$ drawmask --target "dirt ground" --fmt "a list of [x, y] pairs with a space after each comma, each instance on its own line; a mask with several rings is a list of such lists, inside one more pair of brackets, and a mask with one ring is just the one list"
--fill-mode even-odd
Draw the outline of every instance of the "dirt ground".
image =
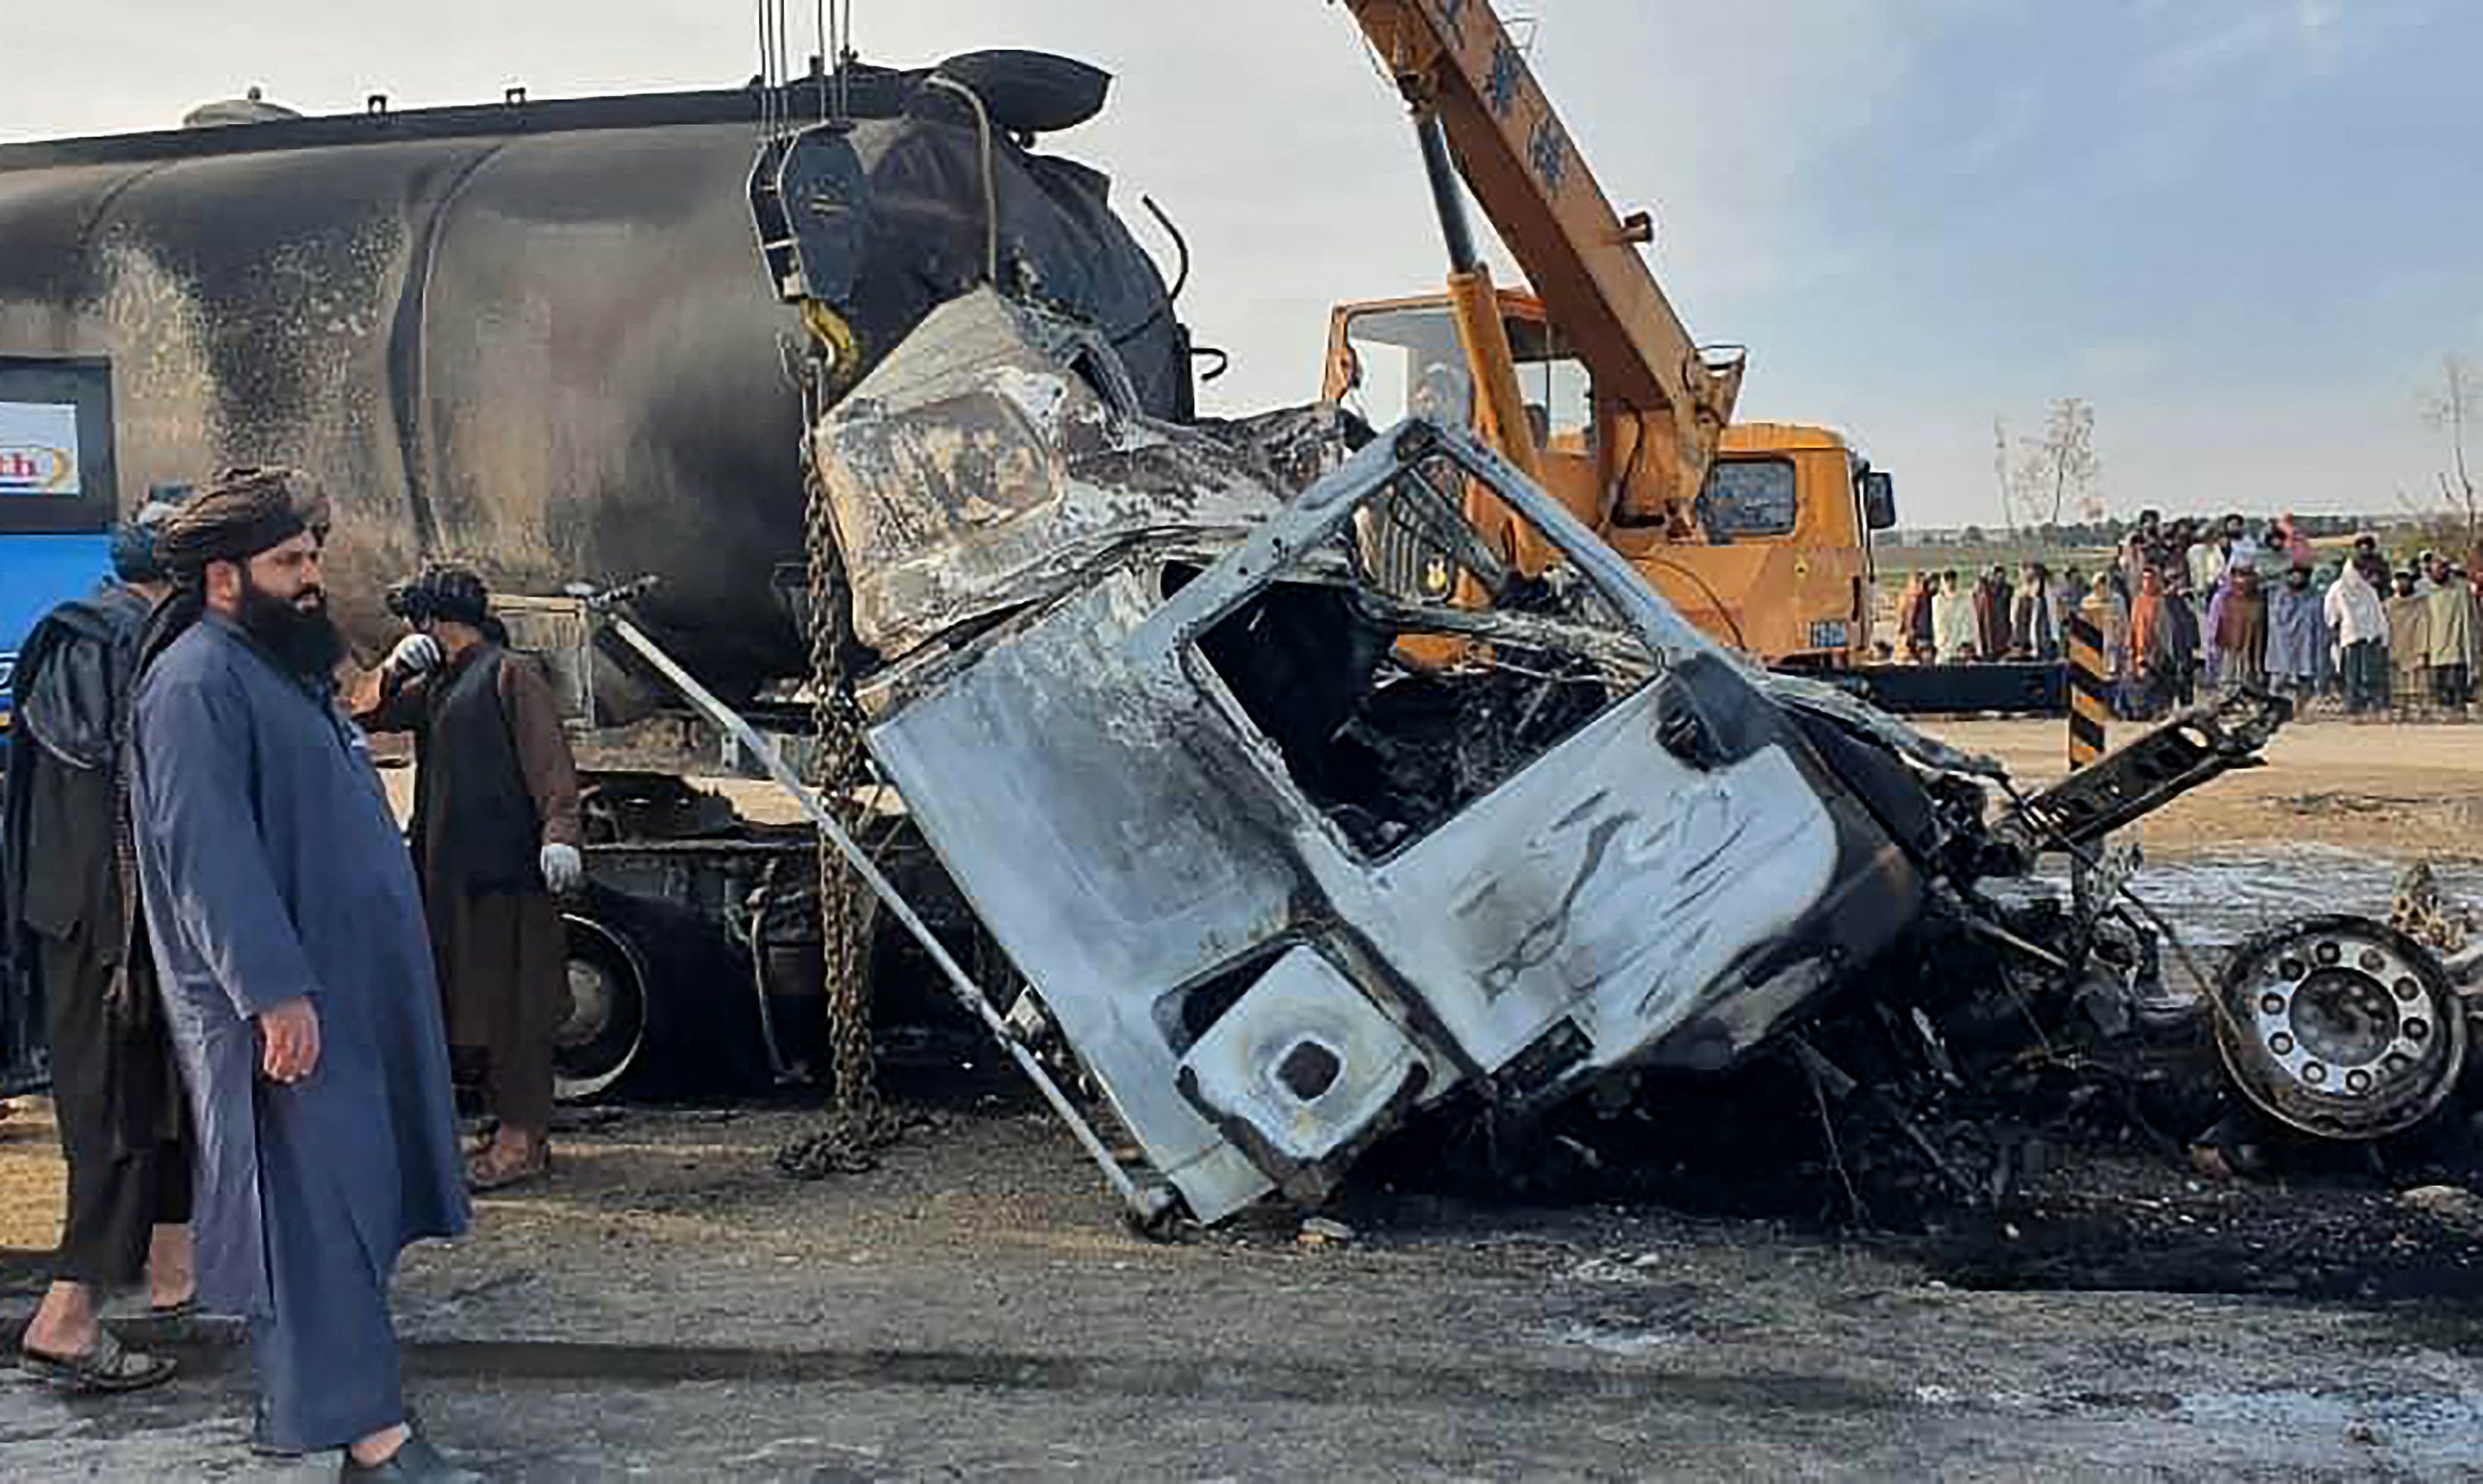
[[[2139, 829], [2143, 847], [2153, 856], [2171, 857], [2310, 845], [2411, 859], [2418, 854], [2445, 861], [2483, 861], [2483, 724], [2361, 725], [2336, 717], [2295, 723], [2279, 734], [2265, 755], [2268, 766], [2229, 776], [2148, 818]], [[2068, 772], [2064, 721], [1941, 720], [1925, 728], [1962, 749], [1999, 758], [2020, 782], [2049, 782]], [[2113, 728], [2111, 741], [2119, 744], [2143, 729], [2123, 723]]]
[[[2483, 1196], [2402, 1193], [2351, 1163], [2251, 1180], [2211, 1179], [2157, 1149], [2096, 1150], [2023, 1183], [2008, 1202], [1899, 1234], [1810, 1221], [1690, 1214], [1695, 1204], [1488, 1201], [1422, 1178], [1420, 1152], [1351, 1186], [1333, 1210], [1352, 1238], [1304, 1246], [1298, 1213], [1269, 1212], [1168, 1245], [1129, 1234], [1070, 1137], [1007, 1085], [958, 1077], [895, 1088], [918, 1121], [876, 1171], [806, 1184], [778, 1177], [769, 1156], [815, 1115], [800, 1103], [627, 1108], [567, 1135], [550, 1182], [484, 1201], [470, 1237], [413, 1254], [399, 1285], [412, 1391], [428, 1428], [464, 1458], [508, 1478], [1635, 1478], [1660, 1475], [1932, 1478], [2483, 1478]], [[2148, 823], [2151, 891], [2210, 947], [2264, 917], [2332, 906], [2373, 910], [2407, 859], [2483, 862], [2483, 729], [2309, 724], [2284, 734], [2265, 769], [2223, 782]], [[257, 1461], [245, 1451], [248, 1366], [228, 1329], [134, 1320], [128, 1333], [173, 1346], [188, 1378], [142, 1400], [68, 1402], [22, 1382], [0, 1382], [0, 1477], [313, 1479], [334, 1464]], [[60, 1171], [39, 1100], [0, 1124], [0, 1306], [29, 1312], [58, 1217]], [[2060, 724], [1971, 722], [1940, 729], [2040, 781], [2059, 772]]]

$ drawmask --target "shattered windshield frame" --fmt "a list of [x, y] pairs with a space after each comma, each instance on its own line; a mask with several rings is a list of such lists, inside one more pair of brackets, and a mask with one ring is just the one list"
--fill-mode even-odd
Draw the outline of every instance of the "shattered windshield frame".
[[[1383, 863], [1426, 837], [1652, 682], [1661, 657], [1619, 625], [1604, 597], [1565, 565], [1528, 578], [1504, 562], [1444, 492], [1475, 476], [1443, 450], [1409, 467], [1362, 502], [1353, 525], [1383, 518], [1415, 530], [1436, 567], [1410, 596], [1394, 596], [1361, 571], [1344, 579], [1315, 570], [1307, 553], [1276, 571], [1245, 600], [1183, 649], [1182, 663], [1228, 719], [1276, 759], [1270, 779], [1325, 818], [1357, 860]], [[1192, 574], [1182, 570], [1166, 586], [1177, 593]], [[1322, 708], [1329, 690], [1341, 703]]]

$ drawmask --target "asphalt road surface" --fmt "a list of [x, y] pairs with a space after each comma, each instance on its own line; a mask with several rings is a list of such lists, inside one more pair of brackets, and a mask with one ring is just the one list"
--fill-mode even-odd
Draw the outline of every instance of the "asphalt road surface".
[[[1887, 1478], [2483, 1478], [2483, 1306], [2453, 1271], [2433, 1296], [2398, 1301], [2126, 1290], [1981, 1291], [1945, 1281], [1920, 1242], [1827, 1238], [1765, 1224], [1599, 1207], [1518, 1208], [1376, 1191], [1348, 1210], [1352, 1239], [1306, 1247], [1290, 1216], [1165, 1246], [1126, 1234], [1068, 1138], [1032, 1113], [1005, 1108], [937, 1116], [868, 1174], [804, 1185], [773, 1175], [765, 1158], [802, 1115], [640, 1111], [574, 1140], [551, 1183], [486, 1202], [472, 1237], [416, 1255], [399, 1285], [413, 1391], [426, 1429], [467, 1462], [509, 1479], [1401, 1478], [1883, 1477]], [[0, 1478], [277, 1480], [332, 1476], [333, 1460], [272, 1464], [246, 1452], [247, 1365], [227, 1331], [136, 1321], [132, 1332], [171, 1341], [188, 1368], [171, 1388], [131, 1399], [64, 1399], [17, 1376], [0, 1387]], [[5, 1272], [14, 1312], [31, 1307], [35, 1268], [19, 1259]]]

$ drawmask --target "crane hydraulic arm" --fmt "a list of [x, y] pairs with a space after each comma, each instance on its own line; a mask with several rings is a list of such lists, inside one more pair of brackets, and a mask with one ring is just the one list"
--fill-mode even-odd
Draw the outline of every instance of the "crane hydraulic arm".
[[[1489, 305], [1488, 280], [1442, 165], [1448, 154], [1593, 381], [1600, 509], [1582, 513], [1600, 529], [1608, 522], [1690, 534], [1692, 507], [1739, 392], [1741, 356], [1709, 357], [1694, 342], [1639, 252], [1653, 229], [1643, 213], [1622, 220], [1603, 192], [1488, 0], [1345, 0], [1414, 111], [1450, 245], [1455, 297]], [[1479, 388], [1502, 440], [1531, 473], [1535, 452], [1521, 416], [1509, 416], [1507, 341], [1470, 317], [1487, 343], [1476, 354]]]

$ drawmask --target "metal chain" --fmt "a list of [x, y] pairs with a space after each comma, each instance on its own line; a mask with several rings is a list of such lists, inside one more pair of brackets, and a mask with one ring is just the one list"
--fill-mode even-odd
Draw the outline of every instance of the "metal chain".
[[[876, 1167], [876, 1151], [897, 1140], [902, 1123], [882, 1101], [877, 1088], [868, 952], [875, 914], [875, 899], [837, 853], [821, 847], [818, 851], [818, 892], [834, 1100], [828, 1123], [779, 1151], [776, 1161], [782, 1172], [796, 1179], [818, 1179], [834, 1173], [858, 1173]], [[868, 781], [861, 720], [842, 669], [841, 635], [846, 594], [826, 492], [814, 467], [806, 471], [806, 539], [814, 721], [818, 744], [817, 786], [822, 803], [851, 834], [863, 823], [857, 789]]]

